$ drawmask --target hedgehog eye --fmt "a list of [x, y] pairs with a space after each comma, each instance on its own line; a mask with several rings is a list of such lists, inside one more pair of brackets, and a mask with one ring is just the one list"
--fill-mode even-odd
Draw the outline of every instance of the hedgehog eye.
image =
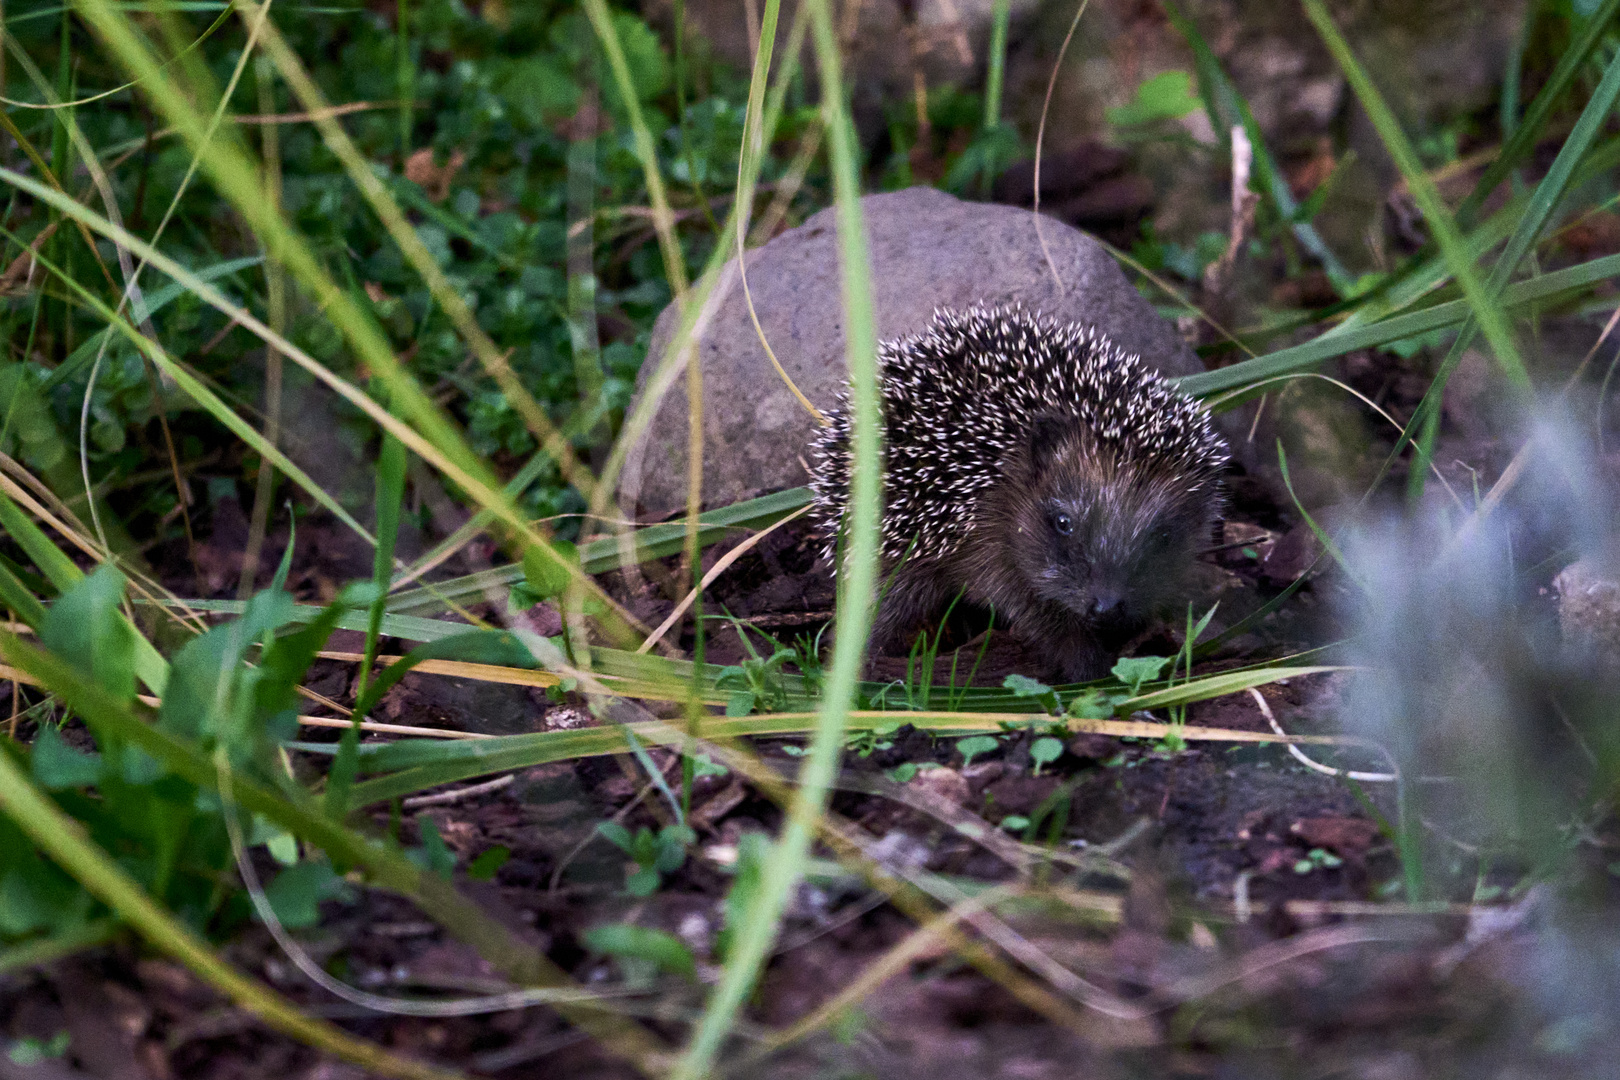
[[1059, 512], [1053, 519], [1053, 526], [1060, 535], [1067, 536], [1073, 534], [1073, 519], [1066, 513]]

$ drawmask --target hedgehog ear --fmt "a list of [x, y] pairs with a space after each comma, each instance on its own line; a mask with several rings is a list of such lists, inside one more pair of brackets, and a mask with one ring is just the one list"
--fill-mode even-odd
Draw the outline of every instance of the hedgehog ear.
[[1032, 465], [1039, 469], [1047, 465], [1056, 454], [1066, 434], [1068, 427], [1060, 417], [1049, 414], [1036, 417], [1032, 423], [1029, 434], [1029, 452]]

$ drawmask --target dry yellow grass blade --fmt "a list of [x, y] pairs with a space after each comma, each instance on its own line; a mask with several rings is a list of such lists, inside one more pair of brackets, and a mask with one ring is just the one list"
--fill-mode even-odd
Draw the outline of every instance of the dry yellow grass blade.
[[[486, 734], [366, 721], [360, 724], [360, 730], [372, 733], [448, 739], [482, 739], [494, 737]], [[303, 726], [334, 728], [347, 728], [352, 726], [352, 721], [339, 717], [321, 717], [298, 715], [297, 722]], [[42, 685], [27, 673], [8, 665], [0, 664], [0, 679], [36, 687]], [[137, 700], [153, 708], [161, 706], [161, 699], [148, 695], [138, 695]], [[17, 624], [0, 624], [0, 627], [16, 633], [31, 633], [31, 629]]]
[[[430, 659], [419, 662], [411, 669], [416, 672], [443, 675], [499, 684], [542, 687], [557, 686], [562, 681], [559, 675], [548, 671], [460, 661]], [[334, 651], [322, 651], [316, 654], [319, 658], [359, 663], [364, 657], [361, 653]], [[377, 656], [378, 672], [404, 658], [400, 656]]]
[[639, 655], [650, 651], [689, 609], [701, 592], [709, 588], [715, 580], [739, 558], [777, 529], [807, 512], [807, 506], [761, 531], [756, 533], [723, 555], [704, 576], [698, 586], [690, 590], [665, 620], [636, 650]]

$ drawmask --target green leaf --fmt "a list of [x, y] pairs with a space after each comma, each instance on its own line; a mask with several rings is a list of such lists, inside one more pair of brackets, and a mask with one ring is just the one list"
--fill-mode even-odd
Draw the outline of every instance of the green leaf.
[[560, 595], [567, 587], [571, 578], [569, 567], [579, 568], [579, 555], [574, 545], [566, 541], [553, 541], [550, 551], [538, 544], [530, 546], [523, 554], [522, 561], [525, 583], [530, 593], [542, 600]]
[[135, 657], [135, 632], [120, 611], [125, 585], [124, 575], [110, 565], [103, 565], [72, 586], [51, 605], [39, 629], [40, 641], [123, 704], [133, 700], [136, 690]]
[[1115, 678], [1125, 685], [1130, 687], [1133, 695], [1139, 693], [1141, 685], [1157, 678], [1171, 659], [1167, 657], [1122, 657], [1116, 662], [1111, 672]]
[[89, 899], [72, 879], [38, 854], [24, 837], [7, 821], [0, 821], [0, 936], [19, 937], [39, 931], [55, 929], [81, 919], [84, 913], [84, 902]]
[[655, 858], [651, 866], [661, 873], [670, 873], [680, 868], [685, 862], [687, 845], [695, 843], [697, 838], [695, 832], [689, 827], [681, 824], [667, 825], [659, 832]]
[[1035, 763], [1034, 775], [1039, 776], [1043, 766], [1057, 760], [1064, 751], [1064, 745], [1062, 741], [1056, 738], [1048, 736], [1034, 740], [1030, 749], [1031, 758]]
[[614, 11], [611, 16], [630, 72], [636, 95], [643, 101], [649, 101], [665, 91], [669, 84], [669, 67], [659, 35], [642, 19], [628, 12]]
[[708, 776], [726, 776], [730, 774], [730, 770], [726, 767], [713, 761], [707, 754], [700, 753], [691, 758], [694, 764], [694, 778]]
[[648, 962], [662, 969], [696, 980], [696, 960], [686, 945], [673, 935], [661, 930], [624, 923], [600, 925], [589, 929], [582, 935], [583, 942], [591, 951], [611, 956], [631, 958]]
[[16, 1040], [7, 1051], [7, 1058], [15, 1065], [27, 1070], [48, 1060], [63, 1057], [71, 1043], [71, 1033], [66, 1029], [59, 1031], [48, 1040], [42, 1040], [32, 1037], [27, 1037]]
[[306, 861], [282, 870], [265, 890], [265, 896], [277, 918], [283, 925], [295, 929], [311, 927], [319, 921], [319, 903], [324, 900], [352, 895], [346, 884], [326, 861]]
[[596, 832], [627, 854], [632, 853], [632, 836], [627, 828], [618, 822], [608, 821], [597, 824]]
[[425, 814], [418, 814], [416, 821], [422, 844], [421, 848], [408, 853], [415, 862], [424, 869], [446, 878], [450, 877], [455, 868], [456, 856], [444, 842], [434, 819]]
[[254, 734], [251, 724], [255, 714], [258, 687], [268, 674], [261, 668], [249, 668], [244, 661], [247, 650], [272, 632], [294, 620], [296, 607], [288, 593], [261, 591], [248, 602], [240, 619], [214, 628], [186, 643], [174, 656], [166, 693], [160, 706], [159, 727], [166, 732], [194, 739], [206, 734], [229, 741], [237, 749], [246, 746], [241, 741]]
[[1099, 689], [1092, 688], [1081, 692], [1071, 699], [1067, 711], [1068, 715], [1084, 719], [1108, 719], [1114, 716], [1120, 703], [1129, 699], [1124, 695], [1113, 693], [1107, 693]]
[[999, 827], [1005, 830], [1016, 832], [1027, 828], [1031, 822], [1027, 816], [1014, 814], [1004, 817], [999, 823]]
[[488, 881], [493, 880], [498, 871], [511, 857], [511, 849], [503, 845], [495, 845], [482, 852], [468, 865], [467, 876], [475, 881]]
[[727, 700], [725, 715], [733, 718], [750, 716], [753, 712], [756, 702], [756, 694], [750, 690], [741, 690], [732, 693]]
[[1202, 107], [1201, 101], [1192, 91], [1192, 76], [1185, 71], [1171, 70], [1152, 77], [1140, 85], [1133, 100], [1127, 105], [1108, 109], [1105, 115], [1108, 122], [1116, 126], [1135, 126], [1184, 116]]
[[497, 78], [496, 88], [510, 110], [514, 121], [523, 127], [534, 128], [542, 126], [549, 120], [573, 114], [582, 96], [580, 88], [564, 67], [551, 57], [541, 54], [513, 61]]
[[998, 745], [997, 738], [987, 735], [977, 735], [959, 739], [956, 744], [956, 748], [963, 758], [963, 768], [969, 767], [974, 757], [994, 750]]
[[81, 752], [69, 746], [53, 724], [46, 723], [41, 725], [32, 747], [31, 766], [34, 779], [48, 790], [56, 791], [93, 785], [102, 777], [103, 761], [99, 754]]
[[631, 874], [626, 881], [626, 891], [631, 895], [638, 898], [646, 898], [658, 890], [661, 878], [657, 870], [650, 867], [644, 867]]
[[738, 839], [733, 883], [725, 898], [723, 928], [716, 938], [715, 951], [723, 960], [729, 957], [732, 942], [762, 886], [764, 872], [772, 850], [772, 842], [766, 834], [758, 832], [746, 832]]
[[1036, 680], [1017, 674], [1009, 674], [1002, 685], [1020, 698], [1035, 698], [1049, 711], [1058, 711], [1061, 706], [1057, 696], [1050, 686]]
[[907, 783], [915, 777], [919, 770], [918, 765], [913, 762], [905, 762], [889, 770], [885, 774], [889, 779], [897, 783], [903, 784]]

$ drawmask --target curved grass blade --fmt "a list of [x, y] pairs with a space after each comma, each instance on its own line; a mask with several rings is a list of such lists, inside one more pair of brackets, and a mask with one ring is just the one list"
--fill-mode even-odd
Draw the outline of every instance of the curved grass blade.
[[871, 623], [876, 584], [880, 449], [876, 372], [876, 336], [867, 248], [860, 202], [857, 143], [845, 103], [841, 61], [827, 0], [807, 0], [817, 56], [833, 172], [853, 421], [852, 442], [853, 471], [848, 541], [839, 576], [838, 635], [811, 746], [800, 773], [799, 786], [780, 837], [767, 858], [759, 884], [733, 938], [724, 972], [674, 1074], [677, 1080], [697, 1080], [708, 1075], [744, 998], [751, 992], [765, 956], [776, 935], [788, 895], [799, 877], [839, 759], [851, 700], [856, 689]]
[[80, 824], [42, 794], [9, 756], [0, 752], [0, 807], [45, 853], [150, 942], [268, 1026], [303, 1043], [379, 1074], [417, 1080], [454, 1080], [463, 1074], [407, 1059], [351, 1035], [330, 1022], [313, 1017], [274, 990], [232, 969], [198, 936], [159, 905], [114, 860], [89, 840]]
[[[573, 981], [552, 961], [460, 894], [448, 881], [413, 864], [393, 846], [375, 842], [329, 819], [306, 799], [298, 801], [240, 773], [232, 778], [233, 799], [244, 811], [260, 815], [327, 852], [336, 861], [364, 868], [372, 883], [403, 896], [477, 952], [508, 979], [521, 986], [570, 986]], [[216, 790], [219, 774], [211, 757], [190, 744], [147, 723], [100, 688], [87, 682], [62, 660], [0, 630], [0, 657], [61, 698], [96, 732], [141, 749], [183, 779], [204, 790]], [[558, 1002], [551, 1007], [650, 1076], [661, 1075], [665, 1049], [656, 1037], [630, 1020], [587, 1002]]]

